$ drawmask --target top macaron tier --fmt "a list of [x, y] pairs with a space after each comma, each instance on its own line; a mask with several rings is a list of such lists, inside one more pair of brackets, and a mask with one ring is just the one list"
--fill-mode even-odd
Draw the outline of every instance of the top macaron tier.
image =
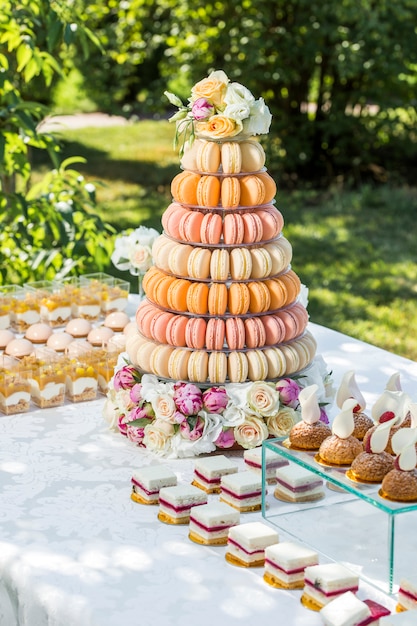
[[220, 173], [224, 175], [231, 175], [260, 172], [264, 167], [265, 163], [265, 153], [261, 144], [257, 140], [235, 141], [228, 141], [220, 144], [214, 141], [210, 141], [201, 139], [196, 139], [190, 148], [186, 151], [181, 160], [181, 165], [183, 169], [203, 173]]

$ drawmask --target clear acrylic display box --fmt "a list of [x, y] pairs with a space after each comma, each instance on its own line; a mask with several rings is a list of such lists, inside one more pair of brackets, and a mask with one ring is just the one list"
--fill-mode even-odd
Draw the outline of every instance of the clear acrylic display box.
[[[417, 503], [391, 502], [379, 495], [381, 485], [355, 482], [346, 476], [347, 467], [339, 468], [324, 466], [315, 460], [316, 452], [290, 449], [287, 436], [268, 440], [263, 443], [262, 464], [262, 479], [263, 483], [262, 512], [263, 517], [290, 537], [311, 547], [328, 560], [339, 562], [357, 573], [362, 579], [389, 594], [396, 592], [401, 578], [416, 579], [417, 541]], [[265, 481], [265, 452], [267, 448], [290, 462], [300, 465], [323, 479], [325, 496], [321, 499], [312, 502], [292, 503], [279, 500], [274, 496], [274, 485]]]

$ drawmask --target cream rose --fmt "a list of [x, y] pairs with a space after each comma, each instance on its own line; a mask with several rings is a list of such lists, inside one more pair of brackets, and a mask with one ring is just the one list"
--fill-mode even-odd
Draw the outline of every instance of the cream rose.
[[288, 435], [293, 425], [299, 421], [299, 414], [293, 409], [289, 407], [283, 407], [276, 414], [271, 416], [267, 418], [266, 423], [269, 434], [275, 437], [280, 437]]
[[263, 417], [268, 417], [277, 413], [279, 409], [280, 403], [279, 393], [273, 384], [260, 381], [252, 384], [247, 393], [247, 402], [249, 407], [257, 414]]
[[196, 132], [203, 136], [211, 138], [219, 138], [217, 139], [232, 137], [241, 132], [242, 128], [242, 124], [239, 120], [235, 120], [221, 115], [213, 115], [208, 120], [196, 123]]
[[118, 409], [114, 402], [110, 391], [104, 403], [103, 410], [103, 416], [109, 427], [113, 431], [118, 432], [118, 419], [120, 414]]
[[155, 397], [152, 401], [152, 407], [155, 413], [155, 417], [157, 418], [171, 423], [175, 423], [174, 416], [176, 412], [176, 406], [173, 397], [166, 393], [164, 393]]
[[200, 81], [194, 85], [191, 91], [191, 100], [194, 101], [200, 98], [205, 98], [211, 102], [216, 108], [222, 108], [224, 98], [229, 80], [226, 74], [221, 70], [213, 72], [206, 78]]
[[143, 443], [146, 447], [146, 448], [155, 453], [165, 454], [170, 445], [170, 440], [174, 433], [174, 429], [173, 425], [166, 421], [157, 419], [155, 421], [144, 428], [144, 434]]
[[262, 419], [248, 416], [242, 424], [235, 427], [234, 432], [235, 439], [238, 444], [244, 448], [248, 449], [260, 446], [264, 440], [268, 438], [268, 428]]
[[132, 265], [137, 269], [142, 272], [144, 272], [148, 270], [152, 264], [152, 252], [150, 247], [139, 244], [136, 244], [131, 250], [129, 255], [129, 259]]

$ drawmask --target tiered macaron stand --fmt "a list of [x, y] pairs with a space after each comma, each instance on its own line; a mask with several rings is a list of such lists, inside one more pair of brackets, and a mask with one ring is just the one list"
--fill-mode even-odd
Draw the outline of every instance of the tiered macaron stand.
[[[184, 168], [172, 181], [173, 202], [162, 217], [164, 232], [154, 246], [155, 266], [144, 276], [143, 285], [146, 297], [138, 309], [138, 327], [143, 340], [137, 354], [137, 365], [142, 372], [156, 374], [159, 378], [187, 380], [203, 386], [261, 380], [274, 380], [303, 372], [309, 367], [315, 355], [316, 343], [307, 328], [308, 317], [305, 306], [300, 300], [301, 282], [288, 261], [281, 267], [268, 261], [263, 269], [255, 262], [246, 274], [245, 263], [257, 258], [257, 250], [285, 244], [287, 259], [291, 260], [291, 247], [282, 235], [283, 217], [275, 205], [276, 185], [263, 164], [258, 171], [223, 172], [221, 161], [214, 172]], [[204, 342], [194, 343], [184, 332], [179, 340], [155, 336], [145, 320], [145, 314], [152, 316], [152, 311], [189, 319], [202, 318], [204, 327], [213, 326], [212, 319], [220, 320], [219, 338], [214, 342], [206, 334]], [[249, 332], [250, 320], [265, 320], [272, 317], [278, 317], [282, 335], [265, 334], [262, 322], [259, 337]], [[231, 216], [254, 216], [254, 232], [247, 218], [240, 237], [235, 230], [227, 236], [225, 225]], [[206, 214], [221, 216], [221, 229], [213, 240], [200, 226]], [[205, 251], [206, 262], [194, 270], [184, 261], [197, 248]], [[272, 237], [264, 238], [260, 216], [278, 224]], [[188, 231], [179, 217], [183, 213], [195, 218], [198, 213], [198, 226]], [[233, 326], [233, 319], [243, 333], [243, 339], [235, 340], [227, 330]], [[213, 260], [221, 254], [226, 262], [226, 271], [215, 269]], [[186, 272], [178, 273], [178, 261], [172, 262], [172, 249], [176, 247], [175, 253], [181, 260]], [[258, 196], [251, 196], [246, 187], [253, 183], [262, 190]], [[179, 213], [175, 226], [169, 228], [168, 211]], [[238, 195], [234, 197], [225, 192], [231, 188], [238, 189]], [[242, 251], [242, 260], [234, 264], [233, 257], [238, 257], [238, 248]], [[171, 255], [158, 252], [164, 244]], [[223, 143], [217, 141], [219, 154]], [[248, 203], [249, 197], [255, 197], [255, 202]], [[244, 137], [243, 142], [253, 142]], [[157, 351], [158, 346], [166, 347]]]
[[[337, 467], [323, 464], [314, 451], [302, 451], [291, 448], [287, 437], [266, 440], [263, 444], [262, 474], [264, 484], [262, 507], [263, 517], [280, 529], [315, 549], [328, 559], [340, 562], [356, 572], [363, 579], [388, 594], [396, 591], [401, 578], [415, 578], [415, 561], [409, 555], [417, 553], [417, 537], [414, 530], [417, 517], [417, 503], [392, 501], [380, 495], [380, 484], [359, 482], [349, 478], [349, 467]], [[273, 495], [273, 487], [267, 485], [265, 480], [266, 450], [270, 450], [280, 456], [303, 467], [323, 479], [325, 486], [325, 497], [314, 502], [290, 503], [277, 500]]]

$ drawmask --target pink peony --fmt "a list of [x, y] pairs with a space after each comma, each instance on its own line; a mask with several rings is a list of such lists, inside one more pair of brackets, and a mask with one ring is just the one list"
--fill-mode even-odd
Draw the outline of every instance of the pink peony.
[[142, 386], [140, 383], [136, 383], [130, 390], [130, 397], [133, 403], [139, 403], [142, 399], [141, 394]]
[[292, 408], [297, 408], [299, 403], [298, 399], [299, 395], [300, 389], [298, 385], [294, 380], [287, 378], [281, 380], [276, 383], [276, 388], [280, 396], [280, 400], [283, 404]]
[[138, 379], [138, 373], [136, 369], [132, 366], [124, 366], [115, 373], [114, 378], [113, 384], [116, 391], [123, 389], [129, 389], [133, 387], [136, 383]]
[[134, 426], [130, 426], [128, 423], [127, 428], [126, 435], [129, 440], [134, 443], [138, 445], [142, 443], [144, 436], [144, 428], [138, 428]]
[[201, 438], [203, 434], [205, 422], [203, 418], [199, 416], [195, 418], [188, 419], [184, 420], [180, 425], [180, 432], [182, 437], [187, 440], [194, 441]]
[[203, 394], [203, 407], [208, 413], [221, 414], [226, 407], [228, 403], [228, 396], [225, 388], [213, 387], [206, 390]]
[[220, 434], [214, 443], [219, 448], [224, 448], [222, 449], [231, 448], [235, 443], [234, 428], [227, 428], [222, 430]]
[[174, 388], [174, 401], [178, 410], [186, 416], [196, 415], [202, 408], [203, 404], [202, 392], [197, 386], [190, 383], [177, 383]]
[[118, 425], [117, 423], [120, 432], [122, 435], [127, 436], [127, 426], [124, 414], [118, 417]]
[[198, 121], [203, 120], [209, 117], [213, 113], [214, 109], [213, 105], [208, 102], [205, 98], [201, 97], [193, 102], [192, 109], [192, 115], [194, 119]]
[[140, 419], [148, 419], [151, 421], [154, 419], [155, 415], [153, 411], [151, 403], [144, 403], [143, 406], [137, 406], [132, 409], [127, 417], [127, 421], [130, 422]]

